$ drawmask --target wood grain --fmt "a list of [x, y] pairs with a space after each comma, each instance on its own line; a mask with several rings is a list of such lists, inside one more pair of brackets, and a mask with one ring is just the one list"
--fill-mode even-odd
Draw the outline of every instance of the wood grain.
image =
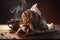
[[[46, 34], [40, 34], [36, 35], [38, 34], [33, 35], [29, 36], [31, 35], [24, 37], [23, 38], [24, 34], [19, 32], [18, 34], [15, 34], [16, 31], [12, 30], [8, 27], [9, 26], [5, 24], [1, 24], [0, 27], [0, 39], [60, 39], [60, 25], [56, 24], [58, 25], [55, 25], [55, 26], [58, 31], [58, 32]], [[2, 36], [3, 36], [3, 37], [2, 38]]]

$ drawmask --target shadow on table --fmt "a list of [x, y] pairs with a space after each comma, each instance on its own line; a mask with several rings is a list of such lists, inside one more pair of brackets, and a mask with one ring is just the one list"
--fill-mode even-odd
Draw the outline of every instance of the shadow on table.
[[[59, 34], [58, 31], [54, 30], [56, 31], [47, 32], [43, 33], [42, 31], [42, 33], [38, 33], [34, 32], [35, 33], [25, 34], [25, 33], [21, 31], [16, 35], [22, 39], [56, 39], [60, 38], [60, 34], [58, 37], [57, 34]], [[10, 33], [14, 33], [14, 31], [13, 31]], [[16, 32], [16, 31], [15, 30], [15, 32]]]

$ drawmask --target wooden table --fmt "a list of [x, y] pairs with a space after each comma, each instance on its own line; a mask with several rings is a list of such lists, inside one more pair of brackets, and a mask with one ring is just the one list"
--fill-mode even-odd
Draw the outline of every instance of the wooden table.
[[[39, 34], [31, 35], [23, 37], [22, 37], [20, 33], [16, 34], [14, 33], [17, 31], [13, 31], [7, 26], [9, 25], [4, 24], [0, 24], [0, 35], [4, 36], [12, 36], [9, 38], [3, 38], [0, 36], [0, 39], [56, 39], [60, 39], [60, 25], [56, 24], [55, 26], [58, 31], [53, 33], [43, 34]], [[11, 37], [12, 37], [13, 38], [11, 38]]]

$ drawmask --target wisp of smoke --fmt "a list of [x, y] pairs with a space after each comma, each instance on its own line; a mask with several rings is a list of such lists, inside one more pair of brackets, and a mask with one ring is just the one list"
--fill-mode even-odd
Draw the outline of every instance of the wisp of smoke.
[[21, 0], [22, 5], [21, 6], [19, 5], [15, 7], [14, 7], [10, 9], [14, 9], [9, 11], [12, 13], [14, 13], [13, 18], [14, 19], [19, 19], [20, 17], [19, 13], [20, 14], [21, 11], [22, 13], [23, 9], [24, 11], [27, 6], [27, 4], [26, 0]]

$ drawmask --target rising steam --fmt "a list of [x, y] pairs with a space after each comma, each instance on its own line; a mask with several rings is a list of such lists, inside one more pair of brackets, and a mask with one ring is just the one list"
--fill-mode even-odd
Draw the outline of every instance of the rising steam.
[[[10, 10], [11, 13], [15, 13], [14, 14], [13, 18], [15, 19], [19, 19], [20, 15], [19, 16], [20, 13], [18, 12], [23, 12], [21, 11], [25, 10], [26, 6], [27, 8], [27, 4], [26, 0], [21, 0], [22, 5], [21, 6], [19, 5], [15, 7], [11, 8], [12, 9], [14, 10]], [[14, 8], [15, 9], [13, 9], [13, 8]]]

